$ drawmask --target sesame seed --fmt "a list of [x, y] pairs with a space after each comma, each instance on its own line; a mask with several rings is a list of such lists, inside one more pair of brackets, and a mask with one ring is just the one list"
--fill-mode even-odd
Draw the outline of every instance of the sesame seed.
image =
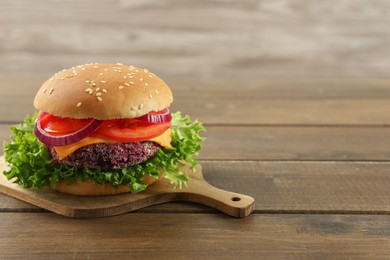
[[145, 83], [145, 86], [148, 86], [148, 83]]
[[135, 83], [131, 81], [132, 82], [128, 82], [132, 85], [136, 84]]
[[96, 90], [97, 91], [101, 90], [100, 89], [99, 86]]
[[80, 107], [82, 104], [83, 103], [79, 102], [77, 103], [77, 107]]
[[149, 94], [149, 98], [152, 99], [153, 95], [152, 97], [152, 94]]
[[99, 92], [100, 93], [96, 93], [96, 95], [94, 96], [99, 97], [103, 94]]
[[141, 81], [143, 81], [143, 78], [138, 79]]
[[122, 85], [117, 88], [122, 89], [124, 88], [124, 87]]
[[105, 74], [103, 73], [99, 73], [100, 76], [103, 76]]
[[50, 81], [53, 81], [54, 79], [54, 77], [50, 78]]
[[159, 94], [159, 92], [156, 88], [155, 93], [158, 94]]
[[144, 105], [142, 104], [139, 105], [139, 110], [143, 108]]
[[88, 83], [92, 82], [89, 80], [84, 81], [87, 83]]
[[85, 67], [82, 67], [81, 70], [84, 71], [85, 69]]
[[153, 76], [149, 74], [148, 76], [151, 78], [153, 78]]
[[106, 89], [102, 89], [102, 92], [107, 93], [107, 90]]
[[116, 63], [116, 65], [124, 65], [121, 63]]
[[134, 71], [139, 72], [139, 70], [137, 69]]
[[126, 82], [127, 83], [123, 83], [125, 84], [123, 85], [130, 86], [130, 84]]
[[98, 68], [98, 66], [93, 66], [93, 68]]
[[85, 92], [89, 93], [93, 91], [92, 90], [91, 88], [87, 88], [86, 90], [85, 88]]
[[43, 89], [43, 93], [46, 93], [47, 91], [47, 89]]
[[52, 94], [54, 90], [54, 88], [52, 88], [49, 90], [49, 94]]
[[97, 84], [94, 82], [91, 83], [94, 88]]
[[147, 73], [149, 72], [149, 70], [145, 69], [144, 68], [144, 72]]
[[122, 77], [125, 79], [128, 77], [124, 76]]
[[62, 77], [59, 79], [64, 80], [64, 78]]
[[99, 81], [102, 83], [106, 83], [107, 82], [103, 80]]
[[99, 102], [103, 101], [102, 97], [98, 96], [97, 99]]

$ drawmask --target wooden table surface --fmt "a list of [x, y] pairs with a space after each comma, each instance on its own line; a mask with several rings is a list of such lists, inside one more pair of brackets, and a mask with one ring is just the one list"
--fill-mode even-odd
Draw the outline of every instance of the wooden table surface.
[[120, 62], [149, 68], [169, 84], [174, 94], [173, 111], [179, 110], [203, 122], [208, 131], [202, 135], [206, 138], [199, 158], [206, 180], [216, 187], [252, 196], [256, 204], [252, 215], [241, 219], [233, 218], [204, 206], [188, 203], [170, 203], [153, 206], [119, 216], [95, 219], [76, 219], [66, 218], [0, 194], [0, 259], [104, 259], [115, 258], [226, 259], [291, 258], [295, 259], [344, 258], [387, 259], [390, 255], [390, 28], [389, 1], [303, 1], [177, 1], [17, 1], [5, 0], [0, 7], [0, 141], [8, 140], [10, 126], [22, 120], [26, 114], [33, 112], [32, 99], [43, 81], [62, 68], [90, 62]]

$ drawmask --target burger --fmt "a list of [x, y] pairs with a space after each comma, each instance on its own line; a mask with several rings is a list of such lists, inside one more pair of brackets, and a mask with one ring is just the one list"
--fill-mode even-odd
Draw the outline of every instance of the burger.
[[149, 70], [121, 64], [102, 64], [92, 63], [73, 67], [56, 73], [41, 86], [34, 100], [34, 106], [38, 111], [32, 116], [27, 116], [23, 122], [10, 128], [12, 132], [9, 142], [4, 143], [5, 158], [9, 168], [3, 172], [7, 178], [26, 188], [31, 188], [40, 191], [47, 187], [63, 193], [86, 196], [101, 195], [111, 195], [130, 192], [134, 193], [142, 191], [161, 178], [167, 178], [175, 188], [181, 188], [189, 179], [188, 173], [182, 170], [184, 165], [189, 165], [193, 170], [197, 163], [195, 159], [201, 148], [202, 137], [198, 134], [205, 129], [200, 122], [190, 120], [189, 116], [182, 116], [180, 112], [171, 113], [169, 108], [173, 100], [172, 92], [165, 82]]

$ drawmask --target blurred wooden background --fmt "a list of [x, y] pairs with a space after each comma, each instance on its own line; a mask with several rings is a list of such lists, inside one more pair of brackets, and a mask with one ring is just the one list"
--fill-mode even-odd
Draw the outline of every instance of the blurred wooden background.
[[[255, 212], [251, 217], [238, 222], [210, 212], [207, 208], [189, 204], [165, 204], [121, 217], [88, 222], [63, 219], [6, 196], [0, 196], [0, 249], [14, 257], [26, 251], [31, 257], [44, 258], [49, 250], [54, 258], [64, 256], [102, 258], [119, 254], [149, 256], [155, 253], [174, 259], [179, 255], [240, 258], [272, 257], [281, 258], [350, 258], [355, 257], [389, 259], [390, 211], [390, 144], [390, 0], [380, 0], [127, 0], [0, 0], [0, 142], [8, 139], [10, 125], [23, 119], [26, 114], [34, 111], [32, 104], [36, 92], [42, 83], [59, 69], [92, 62], [119, 62], [148, 68], [163, 78], [172, 88], [174, 95], [172, 111], [179, 110], [203, 122], [207, 129], [205, 142], [199, 157], [207, 180], [217, 187], [253, 196], [256, 200]], [[138, 239], [139, 233], [151, 240]], [[69, 230], [58, 237], [58, 230]], [[150, 251], [150, 243], [157, 247]]]
[[[203, 89], [233, 98], [237, 95], [247, 96], [257, 113], [260, 124], [277, 124], [291, 117], [291, 124], [314, 124], [312, 118], [300, 116], [300, 111], [318, 110], [325, 109], [322, 103], [316, 106], [318, 98], [389, 98], [390, 56], [390, 0], [336, 0], [322, 1], [300, 0], [249, 0], [245, 1], [221, 0], [184, 1], [174, 0], [145, 1], [137, 0], [90, 0], [78, 1], [36, 0], [0, 0], [0, 105], [0, 117], [4, 122], [15, 118], [22, 119], [25, 114], [33, 110], [29, 103], [42, 82], [60, 69], [89, 62], [120, 62], [148, 68], [162, 77], [173, 89], [176, 97], [175, 106], [185, 111], [185, 102], [179, 101], [180, 93], [190, 91], [204, 99], [197, 102], [205, 109], [228, 109], [231, 113], [234, 108], [202, 96]], [[351, 104], [347, 101], [331, 108], [342, 113], [344, 108], [357, 109], [365, 106], [362, 117], [345, 121], [345, 115], [339, 117], [347, 124], [354, 124], [360, 120], [366, 120], [368, 124], [383, 123], [383, 118], [377, 121], [370, 116], [384, 110], [382, 99], [373, 107], [371, 101]], [[283, 104], [297, 109], [278, 121], [278, 108]], [[22, 109], [16, 108], [12, 100], [15, 95], [20, 99]], [[270, 103], [259, 103], [259, 99], [280, 99]], [[297, 102], [284, 103], [283, 98], [296, 98]], [[211, 123], [218, 123], [217, 119], [201, 118]], [[273, 110], [261, 115], [264, 107]], [[342, 122], [329, 122], [325, 119], [324, 123], [337, 124]], [[310, 98], [309, 104], [300, 101]], [[333, 104], [331, 100], [324, 103], [329, 105]]]
[[50, 74], [64, 67], [90, 62], [123, 62], [151, 68], [166, 78], [192, 78], [208, 80], [215, 77], [230, 77], [234, 79], [259, 78], [388, 77], [390, 72], [390, 0], [334, 0], [322, 1], [300, 0], [203, 0], [199, 1], [163, 0], [156, 1], [128, 0], [66, 0], [36, 0], [0, 0], [0, 74], [32, 73], [37, 74]]

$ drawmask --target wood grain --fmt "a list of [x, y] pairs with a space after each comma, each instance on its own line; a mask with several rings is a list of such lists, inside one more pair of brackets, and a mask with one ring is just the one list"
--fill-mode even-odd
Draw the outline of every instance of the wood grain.
[[109, 218], [84, 221], [64, 218], [0, 194], [0, 258], [27, 258], [38, 259], [79, 258], [86, 259], [128, 258], [213, 259], [285, 259], [329, 259], [342, 258], [387, 259], [390, 254], [389, 162], [390, 154], [387, 143], [389, 139], [390, 53], [389, 0], [345, 0], [313, 1], [303, 0], [281, 1], [266, 0], [230, 1], [184, 1], [172, 0], [150, 1], [98, 1], [2, 0], [0, 12], [0, 142], [7, 138], [9, 123], [21, 121], [27, 113], [33, 112], [32, 99], [43, 81], [59, 70], [78, 64], [93, 62], [107, 63], [118, 62], [146, 67], [161, 76], [172, 88], [176, 99], [171, 110], [180, 110], [205, 123], [208, 131], [200, 158], [206, 180], [217, 187], [253, 196], [256, 200], [255, 214], [241, 220], [233, 219], [208, 208], [188, 203], [171, 203], [146, 208], [135, 213]]
[[390, 159], [389, 147], [387, 142], [383, 141], [388, 139], [390, 134], [388, 127], [366, 127], [360, 126], [352, 127], [330, 126], [317, 127], [287, 126], [271, 127], [263, 126], [206, 126], [207, 132], [203, 134], [206, 138], [199, 159], [220, 160], [288, 160], [305, 161], [309, 160], [320, 161], [386, 161]]
[[343, 1], [333, 0], [324, 2], [300, 0], [289, 1], [251, 0], [241, 3], [234, 1], [191, 1], [163, 0], [156, 3], [152, 1], [77, 1], [55, 2], [44, 0], [38, 2], [3, 0], [0, 12], [0, 22], [2, 29], [0, 34], [1, 56], [0, 73], [23, 73], [56, 72], [64, 67], [91, 62], [119, 62], [137, 64], [154, 70], [164, 68], [164, 76], [174, 75], [183, 78], [198, 78], [207, 79], [217, 77], [227, 78], [268, 77], [276, 78], [363, 77], [389, 77], [389, 53], [389, 4], [387, 0], [366, 1], [362, 0], [351, 0]]
[[0, 215], [0, 250], [4, 259], [25, 257], [26, 252], [19, 249], [26, 248], [29, 259], [87, 258], [96, 259], [119, 258], [140, 258], [145, 259], [158, 258], [193, 259], [205, 258], [216, 259], [232, 259], [243, 258], [247, 259], [270, 258], [318, 258], [322, 259], [339, 258], [353, 258], [386, 259], [390, 252], [390, 220], [388, 216], [324, 215], [253, 215], [248, 218], [237, 220], [217, 214], [128, 214], [110, 218], [96, 219], [91, 221], [68, 219], [52, 214], [28, 214], [9, 213]]
[[[336, 214], [390, 214], [390, 175], [386, 173], [390, 171], [390, 162], [373, 163], [361, 162], [245, 162], [225, 161], [221, 162], [209, 161], [202, 161], [204, 178], [211, 184], [219, 188], [249, 195], [255, 199], [255, 214], [275, 213]], [[175, 204], [166, 204], [145, 208], [140, 212], [149, 213], [195, 213], [216, 212], [207, 208], [186, 203], [177, 203]], [[36, 207], [17, 202], [8, 197], [0, 195], [0, 211], [13, 212], [24, 212], [39, 211]]]
[[[383, 161], [390, 160], [390, 146], [382, 140], [388, 140], [390, 134], [389, 127], [336, 127], [326, 126], [320, 127], [282, 126], [278, 127], [258, 126], [216, 126], [206, 125], [206, 132], [201, 134], [206, 138], [198, 158], [202, 160], [284, 160], [307, 161], [307, 160], [328, 161], [332, 160], [337, 161]], [[9, 124], [0, 124], [0, 142], [7, 140], [10, 135]], [[1, 155], [4, 150], [0, 150]]]
[[[231, 96], [243, 98], [252, 97], [261, 99], [259, 100], [277, 98], [284, 99], [288, 98], [292, 99], [296, 98], [301, 99], [331, 99], [340, 98], [344, 99], [365, 98], [386, 98], [390, 97], [390, 78], [332, 78], [328, 79], [324, 78], [315, 79], [305, 78], [272, 79], [264, 78], [259, 79], [254, 76], [239, 80], [231, 78], [227, 79], [221, 78], [215, 78], [204, 80], [195, 76], [189, 79], [176, 78], [175, 75], [162, 76], [164, 70], [161, 68], [154, 72], [162, 77], [172, 90], [174, 95], [183, 98], [188, 95], [196, 95], [201, 98], [217, 95], [221, 97], [227, 97]], [[1, 92], [0, 98], [3, 102], [7, 97], [17, 101], [18, 98], [29, 98], [33, 99], [40, 86], [49, 78], [54, 74], [49, 72], [48, 73], [26, 74], [0, 74], [0, 79], [2, 83], [0, 86]]]
[[[390, 125], [388, 114], [390, 107], [388, 100], [390, 96], [389, 80], [365, 80], [361, 82], [356, 80], [333, 81], [329, 80], [317, 81], [286, 81], [264, 80], [255, 85], [248, 84], [238, 88], [236, 84], [209, 83], [199, 84], [193, 83], [187, 84], [174, 83], [172, 87], [175, 94], [175, 100], [171, 108], [173, 112], [178, 110], [200, 120], [206, 124], [238, 124], [245, 125], [250, 124], [273, 125]], [[9, 77], [1, 87], [2, 91], [0, 98], [0, 122], [17, 122], [23, 120], [26, 114], [31, 114], [34, 110], [32, 102], [38, 88], [44, 81], [38, 77], [22, 77]], [[371, 93], [364, 98], [364, 93]]]
[[[0, 192], [4, 194], [27, 202], [50, 211], [64, 216], [76, 218], [93, 218], [113, 216], [133, 211], [156, 204], [165, 203], [175, 201], [185, 201], [197, 203], [211, 207], [234, 217], [246, 217], [254, 210], [254, 201], [251, 197], [241, 194], [231, 192], [214, 187], [205, 181], [202, 174], [201, 166], [199, 164], [195, 172], [190, 171], [189, 167], [184, 167], [180, 170], [187, 173], [191, 180], [186, 187], [179, 189], [175, 189], [168, 179], [162, 178], [152, 185], [146, 191], [135, 194], [122, 194], [114, 196], [75, 196], [49, 190], [38, 192], [31, 190], [25, 189], [7, 180], [4, 175], [0, 175]], [[0, 156], [0, 172], [3, 172], [6, 168], [4, 157]]]
[[[178, 101], [172, 108], [178, 107], [184, 113], [189, 114], [205, 123], [214, 124], [244, 124], [279, 125], [389, 125], [390, 121], [388, 114], [390, 107], [388, 99], [357, 99], [353, 100], [347, 99], [334, 99], [318, 100], [296, 99], [283, 99], [261, 100], [249, 98], [244, 98], [238, 99], [235, 97], [217, 99], [211, 97], [202, 99], [192, 99], [188, 98]], [[192, 109], [185, 105], [190, 103], [198, 109]], [[249, 107], [250, 109], [245, 109], [245, 114], [243, 107]]]
[[[311, 100], [305, 99], [271, 99], [262, 100], [250, 98], [223, 97], [216, 99], [211, 96], [199, 99], [195, 99], [188, 95], [184, 98], [179, 97], [171, 107], [172, 111], [180, 111], [185, 114], [191, 115], [192, 118], [197, 119], [206, 124], [223, 124], [248, 125], [252, 124], [271, 125], [369, 125], [375, 126], [390, 125], [390, 120], [388, 113], [390, 106], [388, 99], [338, 99]], [[26, 114], [31, 114], [35, 111], [30, 103], [33, 98], [21, 98], [17, 101], [10, 99], [4, 101], [2, 106], [6, 109], [2, 110], [0, 115], [3, 122], [17, 122], [23, 120]], [[24, 101], [27, 104], [17, 104]], [[251, 107], [248, 111], [247, 107]]]
[[388, 202], [390, 198], [390, 177], [387, 173], [390, 169], [390, 163], [338, 162], [225, 162], [221, 163], [213, 162], [203, 162], [205, 179], [216, 186], [238, 191], [246, 190], [247, 194], [255, 198], [256, 202], [255, 210], [259, 213], [335, 213], [390, 214], [390, 206]]

